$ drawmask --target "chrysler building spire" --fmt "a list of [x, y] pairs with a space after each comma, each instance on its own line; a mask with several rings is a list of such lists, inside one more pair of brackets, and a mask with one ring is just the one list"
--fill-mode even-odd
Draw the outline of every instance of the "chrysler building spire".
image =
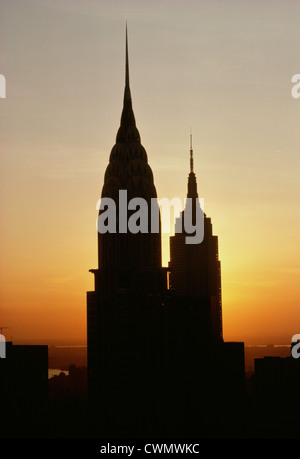
[[126, 25], [126, 55], [125, 72], [125, 87], [129, 89], [129, 93], [130, 92], [129, 85], [129, 67], [128, 50], [128, 40], [127, 23]]
[[123, 108], [121, 117], [121, 121], [119, 130], [117, 134], [117, 142], [136, 141], [140, 142], [140, 136], [138, 130], [136, 126], [135, 118], [132, 106], [132, 101], [130, 88], [129, 81], [129, 69], [128, 46], [128, 39], [127, 24], [126, 27], [126, 39], [125, 62], [125, 86], [123, 104]]

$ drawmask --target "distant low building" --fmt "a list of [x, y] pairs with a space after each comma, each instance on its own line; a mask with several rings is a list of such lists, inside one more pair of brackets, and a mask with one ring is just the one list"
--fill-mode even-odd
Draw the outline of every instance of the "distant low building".
[[265, 356], [267, 357], [255, 359], [255, 371], [253, 377], [253, 408], [255, 415], [256, 423], [260, 423], [261, 427], [268, 433], [270, 432], [288, 437], [300, 437], [300, 427], [298, 419], [300, 410], [300, 400], [299, 396], [300, 378], [300, 360], [288, 357]]
[[46, 422], [48, 395], [48, 346], [44, 345], [15, 345], [11, 342], [6, 342], [6, 359], [0, 359], [1, 416], [8, 421], [4, 430], [10, 429], [8, 434], [12, 436], [17, 435], [24, 435], [30, 431], [31, 427], [36, 426], [41, 426], [41, 422]]
[[268, 398], [277, 398], [282, 397], [286, 400], [289, 398], [299, 398], [300, 376], [300, 360], [289, 357], [264, 356], [266, 357], [255, 359], [255, 369], [253, 381], [254, 385], [254, 392], [256, 396], [262, 396]]

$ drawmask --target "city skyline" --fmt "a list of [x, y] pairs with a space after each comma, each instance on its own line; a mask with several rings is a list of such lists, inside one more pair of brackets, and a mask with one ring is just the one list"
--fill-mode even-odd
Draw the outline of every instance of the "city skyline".
[[[222, 275], [224, 334], [225, 340], [241, 340], [247, 343], [279, 342], [288, 344], [300, 326], [296, 303], [299, 298], [297, 243], [299, 217], [296, 212], [298, 185], [297, 177], [299, 140], [296, 131], [299, 102], [291, 97], [291, 76], [298, 72], [296, 54], [300, 39], [293, 17], [300, 7], [294, 3], [284, 10], [284, 2], [274, 2], [271, 16], [269, 1], [245, 6], [248, 16], [237, 2], [228, 2], [226, 7], [217, 2], [210, 6], [205, 2], [189, 2], [190, 12], [185, 2], [175, 2], [178, 10], [171, 9], [170, 1], [154, 7], [145, 2], [128, 2], [129, 12], [122, 9], [119, 2], [87, 2], [85, 8], [77, 2], [68, 1], [62, 6], [57, 2], [26, 1], [12, 6], [1, 3], [1, 46], [3, 53], [0, 70], [7, 80], [7, 98], [1, 101], [2, 184], [1, 189], [2, 236], [0, 241], [2, 256], [0, 271], [1, 289], [1, 326], [9, 326], [6, 336], [17, 342], [84, 341], [86, 333], [85, 292], [93, 284], [88, 270], [96, 261], [96, 203], [99, 199], [102, 180], [119, 121], [123, 87], [124, 28], [127, 19], [129, 30], [132, 98], [140, 133], [154, 173], [159, 197], [185, 196], [189, 164], [189, 135], [192, 127], [195, 162], [199, 196], [204, 197], [205, 211], [213, 220], [215, 232], [218, 236]], [[16, 14], [17, 8], [24, 8], [24, 24], [34, 26], [31, 30], [20, 24]], [[168, 264], [168, 248], [163, 240], [164, 266]], [[85, 38], [76, 34], [80, 25], [87, 34]], [[225, 14], [228, 22], [216, 15], [218, 8]], [[205, 13], [209, 19], [207, 28], [201, 13]], [[270, 53], [275, 40], [278, 53]], [[25, 41], [22, 51], [19, 47], [21, 38]], [[289, 30], [289, 36], [282, 36], [283, 30]], [[204, 28], [199, 30], [196, 16]], [[239, 32], [237, 44], [233, 32]]]

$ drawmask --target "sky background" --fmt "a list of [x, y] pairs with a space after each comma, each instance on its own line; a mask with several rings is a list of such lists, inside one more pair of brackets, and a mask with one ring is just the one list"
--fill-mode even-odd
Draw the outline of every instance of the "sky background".
[[[97, 267], [96, 203], [100, 197], [104, 174], [120, 122], [124, 90], [125, 24], [128, 23], [131, 95], [138, 129], [152, 169], [159, 197], [185, 197], [189, 167], [189, 138], [191, 128], [193, 133], [194, 165], [197, 178], [199, 196], [204, 198], [206, 214], [212, 219], [214, 234], [219, 236], [219, 255], [221, 260], [224, 337], [226, 341], [237, 340], [250, 344], [263, 343], [289, 344], [293, 334], [300, 333], [299, 200], [300, 192], [299, 135], [300, 99], [293, 99], [291, 77], [300, 71], [300, 2], [288, 0], [196, 0], [106, 0], [0, 0], [0, 73], [6, 77], [6, 99], [0, 99], [0, 327], [10, 327], [1, 333], [16, 343], [84, 343], [86, 339], [86, 291], [93, 290], [93, 276], [88, 270]], [[168, 263], [168, 247], [164, 239], [163, 265]]]

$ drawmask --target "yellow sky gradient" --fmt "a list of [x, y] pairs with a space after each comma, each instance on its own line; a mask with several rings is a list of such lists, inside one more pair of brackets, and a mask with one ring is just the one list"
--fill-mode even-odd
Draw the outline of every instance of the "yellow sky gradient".
[[[300, 72], [299, 52], [300, 36], [298, 23], [300, 4], [283, 0], [244, 2], [198, 1], [76, 1], [18, 0], [0, 3], [1, 48], [0, 73], [6, 76], [8, 97], [0, 100], [0, 139], [1, 151], [0, 194], [1, 226], [0, 249], [0, 327], [8, 326], [5, 337], [21, 343], [42, 342], [86, 342], [86, 290], [93, 290], [93, 276], [87, 271], [97, 267], [96, 203], [100, 196], [104, 174], [120, 121], [124, 84], [125, 20], [129, 28], [130, 83], [137, 126], [150, 163], [159, 197], [185, 197], [189, 164], [189, 133], [193, 131], [194, 162], [199, 196], [204, 198], [206, 214], [212, 218], [214, 234], [218, 235], [222, 278], [223, 316], [224, 339], [254, 343], [288, 344], [293, 334], [300, 333], [299, 166], [300, 139], [299, 135], [300, 101], [291, 97], [291, 75]], [[167, 265], [168, 251], [164, 243], [163, 262]]]

